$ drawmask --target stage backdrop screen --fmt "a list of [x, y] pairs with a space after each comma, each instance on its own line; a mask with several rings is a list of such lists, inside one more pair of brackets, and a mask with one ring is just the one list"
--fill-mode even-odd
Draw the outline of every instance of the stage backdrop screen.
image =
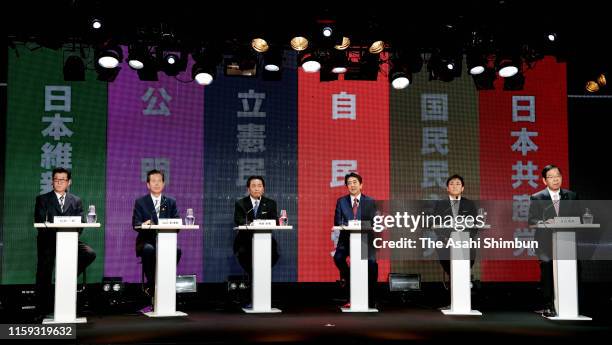
[[[176, 199], [182, 218], [192, 208], [201, 230], [180, 232], [178, 243], [183, 253], [178, 268], [178, 274], [196, 274], [199, 282], [224, 282], [229, 276], [243, 274], [231, 250], [235, 235], [233, 217], [235, 201], [247, 195], [246, 180], [250, 175], [263, 175], [266, 180], [266, 195], [277, 201], [278, 211], [286, 209], [293, 231], [275, 233], [281, 258], [273, 271], [274, 282], [332, 282], [340, 277], [333, 261], [334, 244], [333, 221], [336, 200], [347, 193], [343, 175], [354, 170], [363, 176], [363, 193], [378, 200], [413, 200], [445, 198], [448, 175], [461, 174], [465, 179], [465, 197], [477, 200], [509, 200], [516, 211], [512, 220], [517, 236], [530, 236], [525, 211], [529, 195], [544, 188], [539, 173], [546, 164], [555, 164], [564, 171], [564, 189], [569, 184], [566, 88], [566, 65], [548, 57], [524, 72], [525, 84], [521, 91], [504, 91], [502, 79], [495, 82], [495, 90], [477, 91], [470, 76], [465, 73], [451, 82], [429, 81], [426, 71], [415, 74], [411, 85], [402, 91], [390, 88], [387, 65], [382, 63], [377, 80], [345, 80], [321, 81], [319, 73], [309, 74], [296, 67], [296, 54], [286, 50], [280, 80], [264, 80], [260, 75], [253, 77], [226, 76], [219, 65], [216, 81], [205, 88], [190, 81], [192, 60], [185, 71], [172, 78], [159, 71], [157, 81], [142, 81], [124, 62], [114, 82], [98, 81], [95, 70], [87, 71], [86, 81], [65, 82], [62, 71], [65, 52], [42, 48], [31, 51], [25, 43], [9, 49], [8, 101], [6, 118], [2, 234], [2, 284], [32, 284], [36, 278], [36, 231], [33, 227], [34, 197], [51, 190], [51, 170], [60, 166], [72, 169], [72, 193], [80, 195], [85, 206], [94, 205], [102, 228], [83, 231], [81, 238], [97, 251], [97, 258], [88, 271], [88, 281], [99, 281], [105, 276], [120, 276], [127, 282], [141, 282], [141, 265], [134, 248], [136, 233], [130, 224], [135, 199], [147, 194], [146, 171], [156, 168], [165, 172], [166, 193]], [[535, 281], [540, 275], [534, 260], [479, 261], [474, 272], [482, 281]], [[425, 281], [441, 280], [441, 268], [433, 256], [431, 260], [404, 261], [387, 258], [379, 260], [379, 281], [385, 281], [389, 272], [420, 273]], [[534, 255], [526, 250], [519, 255]]]

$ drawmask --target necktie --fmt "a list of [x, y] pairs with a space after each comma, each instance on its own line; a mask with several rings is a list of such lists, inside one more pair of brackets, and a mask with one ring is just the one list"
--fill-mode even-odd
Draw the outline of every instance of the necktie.
[[59, 202], [61, 211], [63, 212], [64, 210], [63, 211], [64, 205], [64, 198], [65, 196], [63, 195], [59, 197]]
[[257, 214], [259, 202], [259, 200], [255, 200], [254, 204], [253, 211], [254, 216], [253, 217], [254, 219], [257, 218]]
[[160, 209], [159, 200], [155, 200], [155, 211], [158, 218], [159, 218]]
[[554, 196], [553, 199], [553, 205], [555, 210], [556, 216], [559, 216], [559, 205], [560, 201], [558, 197], [559, 196]]
[[354, 198], [352, 209], [353, 214], [355, 221], [357, 218], [357, 214], [359, 202], [360, 201], [356, 198]]
[[452, 213], [455, 218], [458, 214], [459, 208], [459, 200], [451, 200], [451, 203]]

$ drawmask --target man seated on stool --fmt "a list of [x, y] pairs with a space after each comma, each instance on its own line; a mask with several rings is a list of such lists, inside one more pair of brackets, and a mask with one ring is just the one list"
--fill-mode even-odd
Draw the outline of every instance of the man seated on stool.
[[[180, 218], [179, 212], [174, 198], [162, 194], [165, 186], [164, 173], [155, 169], [147, 172], [147, 187], [150, 193], [143, 196], [136, 200], [134, 205], [132, 223], [134, 230], [138, 232], [136, 240], [136, 255], [141, 257], [143, 270], [147, 281], [145, 291], [149, 296], [153, 290], [155, 280], [156, 258], [156, 231], [144, 228], [136, 229], [136, 226], [157, 225], [160, 218]], [[181, 249], [177, 247], [177, 265], [180, 260], [182, 254]]]
[[[250, 176], [247, 180], [246, 187], [249, 195], [236, 201], [234, 215], [234, 222], [236, 226], [247, 225], [253, 222], [254, 219], [274, 219], [278, 226], [277, 207], [276, 202], [272, 199], [268, 198], [263, 195], [265, 190], [265, 179], [261, 176]], [[239, 230], [235, 238], [233, 246], [233, 251], [240, 265], [251, 279], [252, 271], [252, 244], [253, 232], [246, 230]], [[277, 263], [279, 256], [276, 240], [272, 237], [271, 263], [273, 267]]]
[[[367, 223], [372, 224], [377, 211], [374, 199], [361, 193], [363, 187], [362, 178], [359, 174], [353, 172], [345, 175], [345, 184], [349, 194], [341, 197], [337, 200], [334, 218], [334, 226], [347, 226], [350, 220], [357, 220], [362, 221], [362, 226], [367, 226]], [[348, 231], [341, 231], [336, 248], [334, 256], [334, 262], [338, 269], [340, 274], [340, 281], [341, 287], [345, 287], [349, 292], [350, 273], [350, 269], [347, 263], [347, 259], [350, 255], [350, 235]], [[375, 296], [378, 274], [378, 265], [376, 259], [376, 252], [373, 246], [374, 233], [368, 230], [365, 240], [367, 240], [368, 262], [368, 281], [369, 307], [374, 308], [376, 303]], [[342, 307], [350, 309], [350, 301]], [[356, 260], [362, 258], [353, 258]]]
[[[52, 181], [53, 191], [37, 196], [36, 201], [34, 218], [36, 223], [53, 222], [54, 216], [83, 216], [82, 200], [75, 195], [68, 192], [68, 189], [71, 185], [71, 172], [65, 168], [59, 167], [52, 170]], [[39, 229], [37, 239], [37, 260], [36, 287], [41, 317], [43, 317], [52, 311], [53, 297], [52, 277], [56, 253], [56, 229]], [[96, 252], [84, 242], [78, 241], [78, 262], [77, 275], [81, 274], [96, 258]]]
[[[576, 202], [572, 202], [568, 200], [578, 200], [578, 196], [575, 192], [561, 188], [562, 182], [562, 177], [560, 168], [554, 165], [548, 165], [542, 169], [542, 181], [546, 188], [530, 196], [530, 203], [528, 221], [529, 225], [535, 225], [539, 223], [553, 223], [556, 216], [578, 216], [579, 212]], [[540, 312], [547, 317], [551, 317], [556, 316], [556, 311], [554, 307], [554, 288], [552, 244], [552, 231], [549, 229], [536, 228], [534, 238], [539, 243], [536, 253], [540, 262], [541, 277], [540, 284], [544, 301], [544, 308]]]
[[[477, 214], [477, 210], [474, 201], [467, 198], [462, 195], [465, 186], [463, 177], [455, 174], [449, 177], [446, 182], [448, 197], [441, 200], [437, 200], [434, 206], [434, 215], [440, 216], [444, 219], [445, 215], [455, 217], [460, 216], [464, 217], [469, 216], [476, 218]], [[450, 248], [446, 247], [436, 249], [439, 257], [439, 261], [445, 273], [449, 276], [449, 281], [451, 276], [450, 263]], [[447, 244], [453, 230], [449, 229], [438, 229], [436, 233], [438, 237], [437, 240], [442, 241]], [[470, 248], [470, 267], [474, 266], [476, 252], [476, 248]], [[475, 239], [477, 235], [477, 229], [465, 229], [465, 231], [470, 231], [470, 239]], [[450, 306], [448, 306], [440, 309], [450, 309]]]

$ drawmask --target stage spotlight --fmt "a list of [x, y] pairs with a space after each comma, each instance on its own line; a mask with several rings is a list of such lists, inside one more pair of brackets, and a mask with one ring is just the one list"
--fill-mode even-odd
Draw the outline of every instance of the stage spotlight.
[[264, 70], [271, 72], [276, 72], [280, 71], [282, 64], [282, 59], [283, 57], [281, 48], [274, 47], [269, 50], [263, 55]]
[[349, 38], [347, 37], [343, 37], [342, 40], [341, 44], [335, 46], [334, 48], [338, 50], [345, 50], [350, 47], [351, 42]]
[[461, 77], [461, 71], [462, 55], [441, 55], [435, 53], [431, 55], [427, 66], [429, 74], [429, 80], [439, 80], [447, 82], [453, 81], [455, 77]]
[[389, 283], [389, 291], [394, 292], [398, 292], [419, 291], [421, 288], [421, 279], [419, 274], [389, 273], [388, 279]]
[[600, 87], [604, 87], [607, 83], [605, 74], [603, 73], [601, 73], [598, 78], [597, 81], [597, 82]]
[[303, 51], [308, 48], [309, 44], [309, 42], [307, 38], [301, 36], [297, 36], [293, 38], [292, 38], [290, 42], [291, 47], [296, 51]]
[[210, 85], [213, 81], [216, 75], [216, 66], [207, 66], [200, 63], [195, 63], [192, 68], [192, 78], [200, 85]]
[[158, 47], [158, 59], [160, 64], [160, 68], [166, 75], [171, 76], [175, 76], [182, 72], [186, 70], [187, 64], [187, 53], [183, 52], [173, 51], [165, 51]]
[[314, 53], [307, 53], [302, 55], [300, 59], [301, 66], [306, 73], [315, 73], [320, 71], [321, 67], [321, 63], [319, 57]]
[[267, 51], [268, 51], [269, 47], [268, 43], [262, 38], [256, 38], [251, 41], [251, 45], [252, 47], [256, 52], [263, 53]]
[[511, 57], [503, 56], [499, 56], [497, 59], [497, 70], [500, 77], [506, 78], [511, 77], [517, 74], [521, 67], [521, 59], [515, 56]]
[[111, 69], [116, 68], [123, 59], [123, 54], [121, 48], [117, 46], [109, 47], [97, 50], [95, 55], [96, 57], [97, 65], [98, 65], [104, 68]]
[[337, 23], [333, 20], [319, 20], [318, 23], [321, 35], [317, 41], [317, 46], [321, 48], [330, 49], [343, 44], [343, 36], [338, 28]]
[[132, 69], [137, 70], [143, 69], [147, 64], [153, 63], [149, 51], [148, 47], [140, 45], [134, 45], [129, 47], [128, 64]]
[[391, 69], [389, 73], [389, 80], [393, 88], [397, 90], [407, 88], [411, 82], [412, 76], [408, 67], [405, 62], [398, 57], [396, 58], [392, 60], [392, 65]]
[[410, 78], [411, 79], [409, 75], [403, 71], [392, 71], [390, 74], [390, 81], [392, 85], [393, 88], [399, 90], [399, 89], [403, 89], [409, 86], [410, 82]]
[[122, 301], [122, 297], [124, 289], [124, 284], [121, 277], [103, 277], [102, 283], [103, 297], [110, 306], [119, 305]]
[[594, 81], [588, 81], [586, 85], [585, 86], [586, 91], [593, 93], [599, 91], [599, 85]]
[[102, 20], [98, 18], [95, 18], [91, 20], [91, 25], [92, 29], [98, 30], [102, 28]]
[[196, 275], [177, 275], [176, 280], [176, 293], [193, 293], [197, 292], [197, 288]]
[[331, 55], [330, 62], [331, 72], [337, 74], [342, 74], [347, 72], [347, 68], [348, 64], [346, 52], [342, 51], [334, 51]]
[[381, 53], [384, 49], [385, 48], [385, 44], [384, 41], [380, 40], [376, 41], [375, 41], [369, 46], [368, 51], [373, 54], [377, 54]]
[[478, 75], [484, 73], [486, 68], [488, 64], [488, 60], [486, 55], [474, 52], [472, 53], [468, 53], [466, 59], [467, 67], [470, 75]]
[[64, 64], [63, 73], [65, 81], [85, 81], [85, 66], [82, 59], [78, 56], [74, 55], [70, 55], [66, 60]]

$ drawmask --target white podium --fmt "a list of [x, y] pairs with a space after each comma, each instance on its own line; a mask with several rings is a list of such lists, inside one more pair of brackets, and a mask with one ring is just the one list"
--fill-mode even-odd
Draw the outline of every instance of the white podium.
[[[341, 308], [342, 312], [379, 312], [374, 308], [369, 308], [369, 298], [368, 293], [369, 289], [368, 270], [368, 259], [362, 259], [362, 243], [361, 241], [362, 231], [362, 226], [334, 226], [331, 230], [350, 231], [350, 237], [349, 239], [350, 243], [350, 308]], [[370, 230], [363, 230], [364, 231], [372, 231]]]
[[[480, 311], [471, 309], [471, 269], [470, 248], [462, 248], [450, 247], [450, 265], [451, 279], [450, 283], [451, 297], [451, 302], [450, 309], [444, 309], [440, 311], [445, 315], [456, 315], [479, 316], [483, 314]], [[458, 240], [462, 243], [470, 240], [470, 234], [469, 230], [463, 231], [456, 231], [452, 228], [433, 227], [436, 229], [445, 229], [451, 232], [451, 238], [456, 244]], [[491, 225], [486, 225], [478, 229], [489, 229]]]
[[52, 223], [34, 223], [34, 227], [38, 229], [52, 229], [56, 230], [56, 263], [54, 309], [53, 318], [44, 319], [42, 324], [67, 323], [86, 323], [87, 319], [83, 317], [77, 318], [76, 314], [77, 306], [77, 297], [76, 293], [77, 287], [78, 244], [79, 233], [79, 229], [84, 228], [99, 228], [101, 223], [68, 223], [64, 224]]
[[293, 226], [260, 226], [252, 225], [246, 226], [244, 225], [233, 228], [239, 231], [253, 231], [252, 246], [252, 308], [242, 308], [245, 313], [280, 313], [281, 309], [271, 308], [271, 281], [272, 277], [271, 270], [271, 238], [272, 231], [277, 230], [292, 230]]
[[[578, 284], [575, 235], [576, 230], [600, 228], [600, 224], [557, 224], [553, 223], [549, 224], [542, 223], [532, 226], [539, 229], [548, 229], [552, 231], [553, 260], [554, 294], [554, 303], [557, 316], [547, 318], [553, 320], [593, 320], [589, 317], [579, 315], [578, 300]], [[562, 259], [555, 259], [558, 257]]]
[[155, 287], [153, 311], [144, 314], [150, 317], [164, 317], [187, 316], [185, 312], [176, 311], [176, 295], [177, 235], [180, 230], [195, 230], [199, 229], [199, 225], [144, 225], [135, 227], [137, 229], [157, 231], [156, 246], [156, 266]]

